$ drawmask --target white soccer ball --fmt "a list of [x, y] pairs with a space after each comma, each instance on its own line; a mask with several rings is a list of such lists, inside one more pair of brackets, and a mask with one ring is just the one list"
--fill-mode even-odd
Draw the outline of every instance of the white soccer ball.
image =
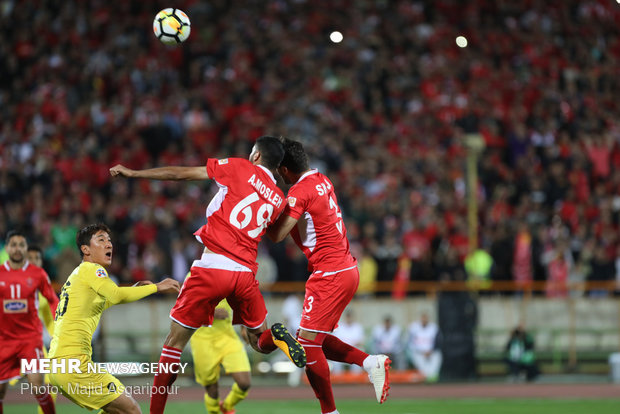
[[190, 21], [185, 12], [175, 8], [166, 8], [157, 13], [153, 22], [153, 30], [156, 37], [165, 44], [170, 45], [181, 43], [189, 37], [191, 29], [190, 25]]

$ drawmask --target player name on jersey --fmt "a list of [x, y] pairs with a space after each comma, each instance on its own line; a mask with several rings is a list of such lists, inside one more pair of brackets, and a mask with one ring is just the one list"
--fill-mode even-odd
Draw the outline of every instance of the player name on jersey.
[[270, 188], [263, 183], [260, 179], [256, 177], [256, 174], [253, 174], [248, 181], [256, 190], [261, 196], [265, 197], [266, 200], [273, 204], [277, 207], [281, 206], [283, 199], [276, 193]]

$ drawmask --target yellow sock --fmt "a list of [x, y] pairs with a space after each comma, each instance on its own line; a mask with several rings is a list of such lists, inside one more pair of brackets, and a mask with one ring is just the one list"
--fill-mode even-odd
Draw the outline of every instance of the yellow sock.
[[219, 404], [219, 399], [217, 398], [212, 398], [206, 393], [205, 392], [204, 398], [205, 406], [208, 414], [218, 414], [220, 413]]
[[231, 410], [234, 406], [247, 397], [249, 391], [242, 391], [235, 382], [229, 393], [224, 401], [223, 405], [226, 410]]

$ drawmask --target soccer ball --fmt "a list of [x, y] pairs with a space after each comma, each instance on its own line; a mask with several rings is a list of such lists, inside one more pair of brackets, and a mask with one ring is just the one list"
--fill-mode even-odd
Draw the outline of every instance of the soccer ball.
[[165, 44], [170, 45], [181, 43], [189, 37], [191, 29], [190, 25], [190, 21], [185, 12], [175, 8], [166, 8], [157, 13], [153, 22], [153, 30], [156, 37]]

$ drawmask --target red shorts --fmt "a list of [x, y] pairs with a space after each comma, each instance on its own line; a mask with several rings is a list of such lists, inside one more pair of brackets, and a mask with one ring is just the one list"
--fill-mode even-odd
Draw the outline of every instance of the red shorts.
[[185, 327], [196, 329], [202, 326], [211, 326], [213, 321], [214, 310], [221, 300], [226, 298], [233, 311], [233, 324], [241, 324], [251, 329], [259, 327], [265, 321], [267, 314], [265, 303], [259, 288], [259, 283], [252, 272], [244, 271], [235, 271], [196, 267], [191, 267], [191, 274], [185, 281], [175, 304], [170, 313], [171, 318]]
[[359, 272], [357, 267], [337, 272], [324, 272], [318, 271], [313, 273], [309, 278], [306, 284], [304, 303], [300, 325], [301, 329], [320, 332], [331, 332], [336, 328], [342, 314], [357, 290], [359, 282]]
[[8, 382], [15, 378], [19, 378], [21, 373], [21, 359], [38, 359], [43, 358], [43, 346], [42, 339], [36, 340], [18, 340], [2, 341], [2, 345], [0, 348], [0, 384]]

